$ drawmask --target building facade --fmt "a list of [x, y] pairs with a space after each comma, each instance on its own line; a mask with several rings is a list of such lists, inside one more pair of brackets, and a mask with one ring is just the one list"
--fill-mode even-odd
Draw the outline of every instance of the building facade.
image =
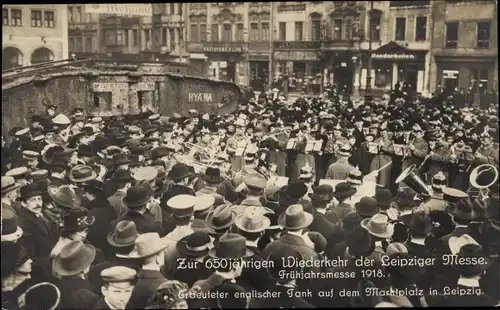
[[187, 49], [191, 64], [199, 67], [201, 71], [206, 72], [208, 77], [223, 80], [232, 81], [238, 84], [250, 85], [257, 90], [261, 90], [267, 84], [268, 78], [271, 43], [272, 2], [241, 2], [236, 3], [189, 3], [186, 11], [187, 29]]
[[[360, 89], [366, 89], [368, 70], [368, 59], [371, 55], [372, 62], [371, 67], [371, 88], [376, 91], [385, 91], [392, 90], [397, 83], [409, 85], [414, 92], [425, 93], [429, 90], [430, 54], [430, 44], [432, 36], [431, 1], [366, 1], [365, 7], [367, 8], [361, 45], [361, 71], [355, 84], [359, 84]], [[370, 50], [370, 40], [372, 45]]]
[[496, 90], [498, 86], [498, 61], [497, 20], [497, 5], [495, 1], [446, 1], [432, 1], [432, 18], [434, 22], [434, 29], [431, 49], [432, 55], [430, 78], [431, 91], [441, 88], [447, 91], [458, 89], [468, 90], [474, 93], [480, 93], [485, 91]]
[[2, 70], [11, 69], [20, 66], [32, 65], [45, 62], [66, 59], [68, 58], [68, 30], [67, 5], [14, 5], [10, 4], [2, 6], [3, 17], [2, 38]]
[[148, 16], [134, 16], [133, 14], [91, 13], [85, 11], [85, 5], [68, 5], [69, 31], [69, 41], [70, 53], [74, 53], [79, 58], [87, 58], [97, 56], [128, 60], [169, 61], [181, 61], [186, 54], [184, 50], [184, 39], [183, 3], [164, 3], [160, 4], [152, 4], [152, 13]]

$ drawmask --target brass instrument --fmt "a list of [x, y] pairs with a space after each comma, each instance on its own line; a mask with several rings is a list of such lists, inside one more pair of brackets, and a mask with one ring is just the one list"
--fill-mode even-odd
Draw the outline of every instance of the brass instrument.
[[425, 202], [430, 199], [434, 193], [431, 187], [426, 184], [418, 175], [418, 171], [415, 164], [414, 164], [404, 170], [398, 177], [394, 183], [399, 184], [403, 182], [416, 192]]
[[414, 142], [415, 139], [412, 139], [405, 149], [404, 155], [405, 154], [403, 157], [402, 162], [404, 162], [407, 157], [411, 155], [410, 145], [411, 146], [412, 146]]
[[498, 169], [494, 166], [489, 164], [484, 164], [478, 166], [472, 170], [469, 179], [471, 186], [467, 192], [472, 199], [476, 199], [481, 202], [485, 201], [488, 198], [491, 191], [489, 188], [497, 182], [499, 175]]

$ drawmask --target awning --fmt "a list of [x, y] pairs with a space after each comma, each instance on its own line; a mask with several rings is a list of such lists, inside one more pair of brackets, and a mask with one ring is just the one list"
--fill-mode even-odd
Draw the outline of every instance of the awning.
[[406, 60], [416, 59], [417, 57], [416, 53], [403, 46], [402, 46], [395, 42], [392, 41], [380, 47], [372, 53], [372, 59], [390, 59], [403, 60], [408, 59]]
[[190, 59], [195, 59], [204, 60], [209, 59], [204, 55], [206, 54], [200, 53], [190, 53], [189, 56]]

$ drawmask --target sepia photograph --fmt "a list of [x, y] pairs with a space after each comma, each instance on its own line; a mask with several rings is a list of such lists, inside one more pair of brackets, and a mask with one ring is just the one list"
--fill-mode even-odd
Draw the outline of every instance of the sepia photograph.
[[355, 308], [500, 306], [500, 251], [498, 51], [498, 3], [494, 0], [210, 2], [49, 4], [2, 4], [2, 81], [1, 236], [2, 310], [131, 309]]

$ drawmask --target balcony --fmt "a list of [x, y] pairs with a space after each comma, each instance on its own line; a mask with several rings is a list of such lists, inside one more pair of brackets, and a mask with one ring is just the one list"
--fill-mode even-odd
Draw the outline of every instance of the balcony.
[[188, 42], [187, 47], [187, 51], [193, 53], [244, 53], [248, 51], [248, 43], [244, 42]]
[[356, 39], [338, 39], [336, 40], [326, 40], [322, 41], [321, 45], [321, 49], [328, 50], [346, 50], [350, 49], [359, 48], [359, 44], [356, 44], [360, 41]]
[[321, 47], [321, 42], [319, 41], [273, 41], [273, 46], [275, 50], [299, 50], [316, 49], [320, 49]]

